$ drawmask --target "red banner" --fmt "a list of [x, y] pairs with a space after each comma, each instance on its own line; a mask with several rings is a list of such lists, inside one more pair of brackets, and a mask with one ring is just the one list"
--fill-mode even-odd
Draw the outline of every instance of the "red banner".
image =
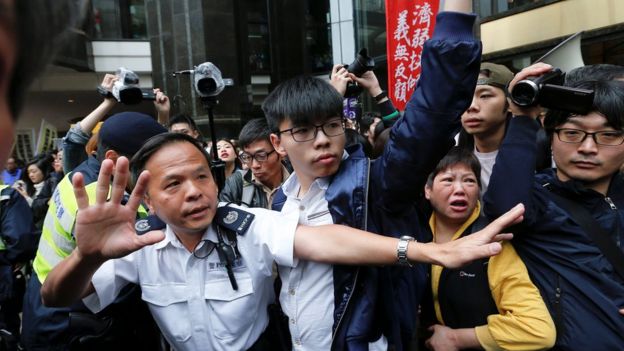
[[388, 65], [388, 85], [389, 97], [398, 110], [404, 110], [407, 102], [413, 93], [420, 75], [421, 67], [421, 58], [424, 42], [432, 36], [435, 23], [435, 19], [439, 6], [439, 0], [386, 0], [387, 59]]

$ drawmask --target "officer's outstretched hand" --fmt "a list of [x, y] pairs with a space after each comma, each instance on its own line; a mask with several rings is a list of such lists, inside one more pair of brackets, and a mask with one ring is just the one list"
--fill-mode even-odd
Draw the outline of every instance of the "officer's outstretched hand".
[[[145, 193], [147, 183], [149, 179], [149, 174], [146, 170], [140, 175], [136, 185], [129, 199], [125, 205], [121, 203], [129, 176], [129, 162], [127, 158], [121, 156], [114, 165], [112, 161], [108, 159], [102, 162], [96, 188], [96, 195], [95, 204], [89, 206], [89, 199], [84, 186], [84, 179], [80, 173], [76, 173], [73, 177], [73, 185], [78, 207], [75, 230], [78, 255], [93, 261], [104, 261], [108, 259], [122, 257], [145, 246], [156, 243], [164, 239], [164, 233], [160, 231], [152, 231], [140, 236], [136, 234], [134, 225], [138, 206]], [[110, 181], [114, 168], [114, 174], [112, 188], [110, 186]], [[110, 199], [107, 200], [110, 188]]]
[[523, 221], [524, 208], [523, 204], [519, 204], [498, 218], [483, 229], [475, 233], [450, 242], [439, 245], [443, 247], [441, 256], [438, 258], [439, 264], [449, 268], [457, 268], [470, 262], [477, 259], [493, 256], [499, 253], [502, 249], [500, 241], [513, 239], [513, 234], [509, 233], [502, 233], [506, 227]]

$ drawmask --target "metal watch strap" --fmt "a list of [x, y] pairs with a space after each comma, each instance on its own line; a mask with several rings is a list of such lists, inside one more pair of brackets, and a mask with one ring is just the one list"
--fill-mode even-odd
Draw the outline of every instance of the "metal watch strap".
[[399, 239], [397, 246], [397, 260], [399, 265], [412, 267], [410, 266], [412, 266], [408, 259], [407, 253], [408, 247], [410, 241], [415, 241], [414, 237], [408, 236], [401, 236]]

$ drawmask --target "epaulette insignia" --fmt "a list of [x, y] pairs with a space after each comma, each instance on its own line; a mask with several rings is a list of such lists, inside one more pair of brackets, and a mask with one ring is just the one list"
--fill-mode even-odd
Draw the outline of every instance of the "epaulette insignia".
[[218, 208], [215, 218], [215, 222], [219, 225], [235, 232], [239, 235], [244, 235], [248, 229], [254, 219], [255, 215], [246, 211], [226, 205]]
[[151, 215], [145, 218], [139, 219], [135, 222], [135, 230], [138, 235], [141, 235], [153, 230], [162, 230], [166, 228], [166, 223], [164, 222], [158, 217], [154, 215]]

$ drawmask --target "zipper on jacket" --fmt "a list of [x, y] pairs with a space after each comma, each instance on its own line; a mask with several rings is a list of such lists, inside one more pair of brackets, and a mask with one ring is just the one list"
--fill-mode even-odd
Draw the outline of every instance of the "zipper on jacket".
[[366, 231], [368, 230], [367, 226], [368, 208], [369, 185], [370, 181], [370, 170], [371, 160], [367, 158], [367, 167], [366, 186], [365, 190], [364, 211], [364, 217], [363, 230]]
[[557, 331], [557, 337], [564, 335], [565, 331], [563, 316], [563, 310], [561, 300], [563, 293], [561, 287], [561, 276], [557, 273], [557, 281], [555, 289], [555, 299], [554, 303], [556, 319], [555, 323]]
[[617, 210], [617, 209], [616, 205], [613, 202], [610, 197], [605, 197], [605, 200], [609, 205], [612, 210]]
[[359, 274], [359, 268], [357, 268], [353, 286], [350, 293], [349, 294], [345, 308], [342, 314], [341, 315], [337, 325], [335, 331], [332, 335], [331, 345], [330, 348], [333, 349], [335, 340], [335, 337], [338, 331], [341, 326], [342, 321], [347, 311], [349, 304], [350, 301], [357, 287], [357, 283]]

